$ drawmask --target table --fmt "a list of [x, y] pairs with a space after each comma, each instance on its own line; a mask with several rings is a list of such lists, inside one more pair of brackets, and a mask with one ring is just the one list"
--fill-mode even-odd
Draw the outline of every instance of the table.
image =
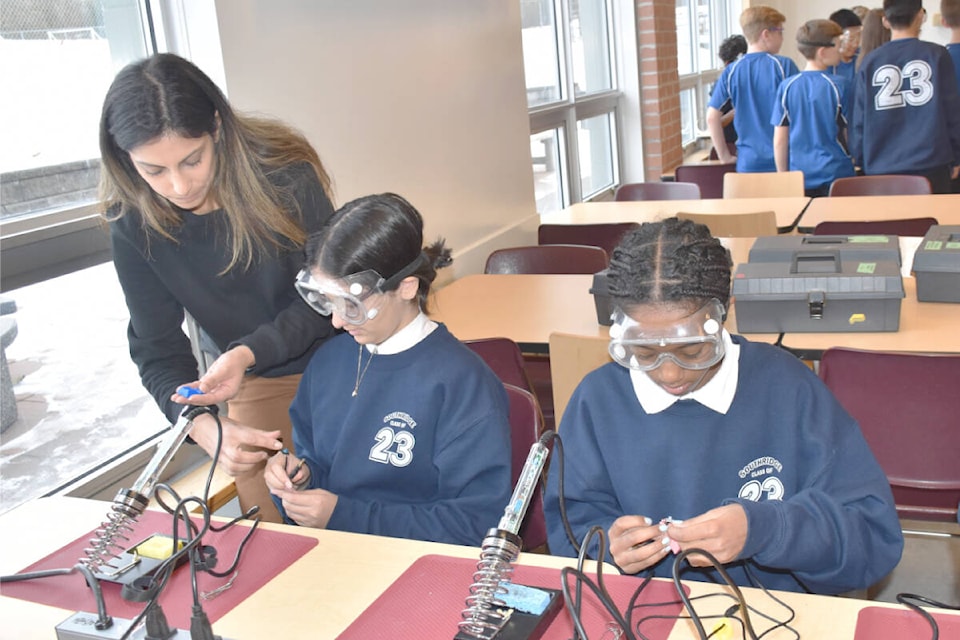
[[[295, 533], [317, 537], [320, 544], [214, 624], [215, 633], [234, 639], [269, 637], [280, 633], [285, 638], [334, 638], [365, 610], [414, 560], [430, 553], [465, 558], [479, 558], [479, 548], [303, 528], [297, 528]], [[0, 559], [0, 573], [14, 573], [97, 525], [109, 503], [75, 498], [54, 497], [37, 499], [0, 516], [0, 537], [7, 551]], [[857, 613], [865, 606], [900, 608], [895, 605], [852, 599], [777, 592], [798, 614], [792, 625], [805, 638], [848, 640], [854, 637]], [[74, 612], [0, 596], [0, 617], [5, 637], [23, 640], [53, 638], [53, 628]], [[574, 559], [524, 553], [518, 563], [557, 568], [574, 565]], [[743, 588], [747, 601], [770, 615], [781, 616], [783, 612], [757, 589]], [[690, 622], [679, 620], [669, 638], [673, 640], [696, 637]], [[690, 581], [691, 596], [718, 591], [720, 587]], [[794, 636], [782, 630], [768, 635], [773, 640]], [[58, 526], [37, 527], [37, 522], [48, 522], [55, 513]], [[262, 527], [280, 530], [291, 530], [284, 525], [262, 523]], [[703, 614], [712, 613], [706, 602], [697, 609]], [[721, 599], [717, 606], [724, 608], [730, 601]]]
[[[461, 278], [437, 291], [431, 301], [431, 318], [444, 324], [460, 341], [492, 337], [507, 337], [518, 343], [524, 351], [546, 353], [550, 334], [558, 332], [607, 338], [610, 328], [599, 324], [593, 297], [590, 291], [593, 275], [519, 274], [515, 275], [477, 274]], [[746, 334], [750, 340], [775, 343], [780, 335], [772, 334]], [[736, 329], [735, 309], [730, 308], [726, 324], [731, 333]]]
[[941, 225], [960, 225], [960, 195], [952, 194], [936, 194], [931, 195], [858, 196], [844, 197], [828, 197], [814, 198], [801, 216], [798, 225], [798, 232], [810, 234], [819, 222], [828, 221], [876, 221], [905, 218], [928, 217], [935, 217]]
[[707, 214], [725, 214], [755, 212], [771, 210], [775, 212], [778, 229], [783, 233], [792, 231], [810, 202], [810, 198], [802, 197], [706, 199], [684, 200], [601, 202], [583, 202], [574, 204], [561, 211], [541, 214], [541, 224], [575, 224], [621, 222], [651, 222], [674, 216], [679, 212]]

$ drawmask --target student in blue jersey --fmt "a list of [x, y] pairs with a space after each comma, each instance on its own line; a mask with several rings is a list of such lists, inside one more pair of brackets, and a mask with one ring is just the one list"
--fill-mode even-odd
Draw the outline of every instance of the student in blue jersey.
[[476, 355], [423, 312], [436, 269], [450, 263], [450, 253], [441, 240], [423, 249], [422, 217], [405, 199], [391, 193], [360, 198], [341, 207], [324, 229], [307, 240], [307, 265], [296, 284], [304, 299], [345, 333], [323, 344], [309, 363], [290, 411], [297, 455], [281, 452], [269, 460], [265, 476], [275, 500], [288, 521], [305, 526], [477, 546], [488, 529], [496, 524], [511, 495], [511, 453], [507, 395], [499, 379]]
[[[728, 37], [721, 44], [718, 51], [718, 55], [725, 67], [730, 65], [747, 52], [747, 42], [743, 35], [736, 34]], [[738, 137], [733, 122], [735, 116], [735, 112], [731, 104], [727, 103], [721, 111], [721, 122], [724, 134], [724, 138], [727, 143], [736, 143]]]
[[856, 65], [861, 40], [862, 22], [860, 17], [850, 9], [840, 9], [831, 14], [829, 19], [839, 25], [842, 30], [838, 45], [839, 60], [830, 66], [830, 72], [846, 79], [852, 83], [855, 76]]
[[831, 20], [810, 20], [797, 30], [797, 49], [808, 60], [804, 71], [785, 80], [778, 89], [771, 122], [774, 126], [774, 151], [778, 171], [803, 171], [806, 196], [826, 196], [834, 179], [855, 175], [854, 166], [846, 147], [846, 128], [850, 105], [849, 101], [850, 85], [844, 77], [827, 74], [826, 70], [839, 60], [838, 42], [841, 35], [841, 27]]
[[733, 63], [725, 67], [714, 87], [707, 111], [708, 129], [720, 162], [733, 162], [734, 158], [728, 150], [724, 140], [722, 117], [723, 110], [729, 105], [735, 110], [734, 127], [738, 133], [736, 162], [738, 172], [776, 172], [772, 142], [773, 130], [770, 119], [776, 89], [784, 79], [798, 72], [797, 65], [787, 57], [776, 55], [782, 46], [784, 15], [767, 5], [747, 8], [740, 16], [741, 27], [748, 43], [747, 53]]
[[857, 73], [850, 133], [850, 152], [855, 161], [867, 175], [894, 174], [913, 174], [928, 177], [933, 193], [950, 193], [952, 179], [960, 173], [960, 95], [951, 56], [943, 46], [917, 39], [926, 16], [921, 0], [884, 0], [883, 6], [886, 19], [891, 29], [891, 40], [865, 57]]
[[[578, 542], [593, 525], [608, 531], [610, 556], [623, 573], [670, 577], [675, 552], [697, 548], [713, 554], [737, 584], [748, 585], [755, 579], [769, 588], [834, 594], [870, 585], [883, 577], [899, 562], [903, 539], [889, 484], [856, 424], [816, 375], [794, 356], [774, 346], [731, 335], [722, 327], [730, 295], [731, 261], [729, 253], [704, 225], [672, 218], [645, 224], [626, 235], [612, 254], [608, 278], [616, 310], [609, 350], [614, 361], [588, 374], [570, 397], [559, 430], [566, 452], [563, 489], [568, 520]], [[551, 552], [560, 556], [577, 553], [566, 534], [559, 507], [558, 463], [551, 463], [544, 504]], [[681, 578], [717, 581], [723, 580], [702, 555], [690, 554]]]
[[[960, 0], [941, 0], [941, 13], [943, 25], [951, 29], [951, 38], [946, 47], [951, 56], [954, 66], [955, 74], [957, 78], [958, 87], [960, 87]], [[952, 183], [952, 191], [955, 193], [960, 193], [960, 176], [954, 175]]]

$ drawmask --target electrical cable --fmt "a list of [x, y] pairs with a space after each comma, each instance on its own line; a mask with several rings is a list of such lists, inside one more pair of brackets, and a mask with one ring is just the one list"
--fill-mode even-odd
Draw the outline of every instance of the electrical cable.
[[696, 613], [690, 599], [684, 590], [680, 581], [679, 572], [681, 563], [691, 555], [701, 555], [707, 559], [733, 591], [739, 603], [741, 612], [743, 616], [743, 624], [751, 640], [759, 640], [752, 626], [749, 615], [749, 608], [739, 587], [730, 577], [721, 563], [710, 553], [702, 549], [691, 548], [681, 551], [675, 558], [672, 569], [673, 580], [679, 596], [690, 613], [693, 622], [700, 638], [704, 640], [708, 637], [699, 617]]
[[939, 640], [939, 626], [935, 618], [921, 606], [909, 601], [915, 600], [929, 606], [940, 608], [956, 610], [960, 609], [960, 606], [944, 603], [928, 597], [916, 594], [903, 592], [896, 595], [896, 600], [900, 603], [914, 611], [923, 617], [931, 627], [932, 631], [931, 640]]
[[[594, 594], [624, 633], [627, 640], [636, 640], [634, 634], [613, 602], [603, 594], [599, 586], [590, 579], [586, 574], [579, 570], [571, 567], [564, 567], [561, 571], [562, 591], [568, 611], [572, 606], [568, 577], [572, 574], [577, 580], [578, 585], [585, 584]], [[578, 616], [572, 616], [576, 630], [586, 640], [587, 635]]]

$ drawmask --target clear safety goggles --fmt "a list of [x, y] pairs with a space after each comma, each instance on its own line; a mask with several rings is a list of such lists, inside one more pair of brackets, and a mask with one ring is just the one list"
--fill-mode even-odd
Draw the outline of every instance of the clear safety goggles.
[[367, 302], [372, 296], [385, 293], [396, 288], [402, 280], [416, 271], [423, 263], [425, 256], [421, 253], [416, 259], [390, 278], [383, 278], [376, 270], [366, 270], [334, 280], [319, 280], [313, 277], [309, 270], [303, 269], [298, 273], [295, 286], [300, 295], [314, 310], [323, 315], [329, 316], [335, 311], [346, 322], [353, 325], [362, 325], [368, 320], [375, 318], [379, 310], [378, 306], [371, 306]]
[[668, 359], [684, 369], [702, 370], [713, 366], [723, 358], [725, 349], [722, 337], [722, 324], [724, 316], [724, 307], [717, 299], [711, 299], [704, 306], [682, 320], [667, 327], [646, 325], [625, 314], [622, 310], [617, 310], [610, 331], [609, 353], [618, 364], [633, 370], [648, 371], [656, 369]]

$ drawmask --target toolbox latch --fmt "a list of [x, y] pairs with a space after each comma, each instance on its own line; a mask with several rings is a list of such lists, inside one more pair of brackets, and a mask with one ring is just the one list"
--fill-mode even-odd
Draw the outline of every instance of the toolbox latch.
[[823, 319], [823, 311], [825, 303], [825, 294], [821, 291], [813, 291], [808, 293], [808, 300], [809, 314], [811, 319], [818, 320]]

